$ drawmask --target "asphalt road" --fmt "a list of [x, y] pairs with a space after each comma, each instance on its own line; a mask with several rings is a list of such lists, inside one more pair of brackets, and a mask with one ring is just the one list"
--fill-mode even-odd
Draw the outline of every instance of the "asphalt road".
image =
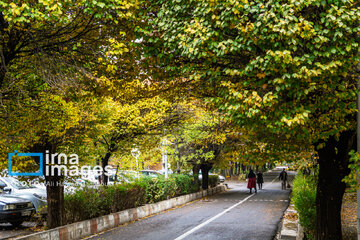
[[[264, 182], [263, 190], [259, 190], [257, 194], [249, 194], [249, 190], [246, 187], [246, 183], [228, 182], [230, 189], [226, 192], [202, 199], [178, 208], [128, 224], [119, 227], [111, 230], [88, 238], [93, 239], [109, 240], [126, 239], [166, 240], [173, 239], [177, 240], [186, 239], [202, 239], [214, 240], [219, 239], [270, 240], [275, 236], [283, 214], [289, 203], [289, 190], [281, 190], [281, 184], [277, 178], [281, 170], [274, 170], [264, 174]], [[294, 173], [288, 172], [290, 178], [294, 177]]]

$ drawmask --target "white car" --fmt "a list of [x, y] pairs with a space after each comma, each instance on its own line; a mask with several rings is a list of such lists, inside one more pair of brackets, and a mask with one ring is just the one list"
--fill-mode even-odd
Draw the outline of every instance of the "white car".
[[24, 184], [15, 178], [11, 177], [0, 177], [0, 187], [4, 192], [8, 192], [9, 194], [10, 195], [23, 198], [29, 200], [33, 203], [36, 210], [38, 213], [39, 211], [43, 214], [46, 213], [47, 199], [46, 189], [41, 189], [31, 186], [26, 185], [28, 184]]
[[[156, 171], [162, 175], [165, 175], [165, 170], [164, 169]], [[173, 174], [173, 171], [170, 169], [168, 169], [168, 175]]]
[[[219, 181], [221, 183], [225, 182], [225, 177], [221, 175], [215, 174], [209, 172], [209, 175], [218, 175]], [[199, 175], [199, 180], [202, 181], [202, 174], [200, 170]]]
[[145, 176], [148, 177], [150, 177], [155, 178], [153, 177], [158, 177], [161, 173], [158, 172], [153, 170], [141, 170], [140, 173]]
[[23, 223], [21, 222], [28, 221], [29, 221], [31, 217], [35, 211], [35, 209], [31, 201], [11, 195], [4, 193], [0, 188], [0, 223], [5, 223], [9, 222], [14, 226], [18, 226]]

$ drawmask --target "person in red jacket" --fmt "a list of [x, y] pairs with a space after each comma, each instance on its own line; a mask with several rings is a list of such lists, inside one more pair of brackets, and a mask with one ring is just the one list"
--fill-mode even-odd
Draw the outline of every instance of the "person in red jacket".
[[252, 188], [256, 189], [255, 190], [255, 193], [257, 193], [256, 184], [256, 176], [252, 169], [250, 169], [250, 171], [248, 175], [248, 183], [247, 188], [250, 189], [250, 195], [252, 192]]

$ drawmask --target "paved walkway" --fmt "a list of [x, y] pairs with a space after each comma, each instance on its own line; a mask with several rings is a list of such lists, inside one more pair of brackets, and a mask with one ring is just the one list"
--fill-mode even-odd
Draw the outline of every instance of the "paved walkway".
[[[265, 182], [263, 190], [259, 190], [257, 194], [250, 194], [246, 187], [246, 183], [234, 182], [228, 182], [230, 188], [227, 192], [203, 199], [176, 209], [122, 226], [98, 235], [90, 237], [90, 239], [143, 239], [150, 240], [173, 239], [177, 240], [186, 239], [233, 239], [256, 240], [271, 240], [276, 234], [278, 226], [283, 214], [288, 205], [289, 197], [289, 190], [281, 190], [281, 185], [278, 180], [279, 170], [274, 170], [263, 175]], [[294, 173], [289, 172], [289, 177], [292, 177]]]

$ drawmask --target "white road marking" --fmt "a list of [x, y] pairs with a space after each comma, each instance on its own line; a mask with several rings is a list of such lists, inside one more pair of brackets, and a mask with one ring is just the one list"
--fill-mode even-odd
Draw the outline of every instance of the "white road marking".
[[241, 204], [256, 194], [254, 193], [252, 194], [241, 201], [228, 208], [222, 212], [209, 219], [201, 224], [195, 227], [189, 231], [185, 233], [174, 240], [179, 240], [183, 239], [194, 232], [206, 225], [218, 218], [224, 214], [228, 212], [232, 209]]
[[[187, 232], [180, 236], [173, 240], [181, 240], [185, 238], [196, 231], [208, 224], [216, 219], [220, 217], [231, 210], [232, 209], [243, 203], [256, 194], [254, 193], [239, 202], [228, 208], [222, 212], [218, 214], [204, 222], [195, 227]], [[278, 178], [276, 178], [271, 182], [264, 185], [267, 185], [272, 183]]]

